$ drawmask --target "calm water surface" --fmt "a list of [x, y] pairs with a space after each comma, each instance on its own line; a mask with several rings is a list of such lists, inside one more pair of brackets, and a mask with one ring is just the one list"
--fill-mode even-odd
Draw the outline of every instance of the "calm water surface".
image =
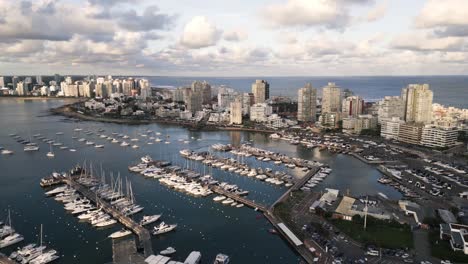
[[[256, 146], [307, 159], [315, 159], [330, 165], [334, 172], [317, 188], [336, 188], [357, 195], [382, 192], [392, 198], [398, 199], [401, 195], [392, 189], [376, 182], [380, 175], [376, 169], [348, 156], [310, 150], [281, 141], [272, 141], [264, 134], [241, 132], [192, 132], [179, 127], [158, 125], [133, 126], [90, 122], [76, 122], [57, 116], [49, 116], [46, 110], [64, 103], [57, 100], [28, 100], [0, 99], [0, 146], [16, 151], [13, 156], [0, 156], [0, 219], [6, 219], [7, 210], [11, 209], [13, 224], [16, 230], [25, 236], [27, 242], [37, 242], [40, 224], [44, 225], [44, 241], [63, 255], [58, 263], [105, 263], [112, 260], [111, 243], [107, 236], [121, 227], [117, 226], [110, 229], [98, 230], [87, 224], [79, 223], [76, 218], [66, 213], [61, 204], [44, 196], [44, 191], [38, 184], [41, 178], [48, 175], [53, 171], [65, 171], [77, 164], [92, 163], [97, 172], [102, 167], [109, 176], [119, 174], [132, 182], [137, 202], [145, 207], [144, 214], [163, 214], [163, 221], [179, 224], [177, 231], [153, 238], [155, 253], [171, 245], [177, 249], [174, 258], [181, 261], [193, 250], [201, 251], [205, 263], [210, 263], [219, 251], [230, 255], [233, 263], [299, 263], [299, 256], [279, 237], [268, 233], [270, 224], [256, 212], [248, 208], [232, 208], [213, 202], [211, 198], [195, 198], [168, 189], [155, 180], [129, 173], [127, 167], [138, 161], [141, 156], [148, 154], [155, 159], [165, 159], [201, 172], [210, 173], [217, 179], [233, 183], [250, 192], [249, 198], [266, 205], [273, 203], [286, 189], [246, 177], [214, 169], [210, 170], [195, 162], [187, 162], [180, 157], [179, 150], [186, 148], [203, 152], [215, 143], [238, 143], [250, 141]], [[105, 149], [96, 149], [72, 139], [73, 131], [77, 127], [94, 130], [105, 129], [107, 134], [117, 132], [140, 138], [139, 149], [124, 148], [93, 135], [87, 137], [100, 144], [105, 144]], [[23, 146], [9, 137], [9, 133], [16, 133], [26, 138], [39, 133], [75, 148], [77, 152], [55, 149], [55, 159], [49, 159], [45, 155], [50, 147], [40, 141], [40, 152], [23, 153]], [[149, 140], [138, 136], [148, 129], [170, 137], [171, 144], [145, 144]], [[300, 172], [248, 158], [246, 162], [252, 167], [270, 167], [300, 177]], [[215, 153], [229, 158], [229, 153]], [[183, 144], [180, 140], [190, 140], [190, 144]], [[11, 250], [5, 249], [0, 252], [9, 254]], [[135, 215], [136, 220], [140, 219], [142, 215]], [[60, 131], [65, 135], [56, 135]]]

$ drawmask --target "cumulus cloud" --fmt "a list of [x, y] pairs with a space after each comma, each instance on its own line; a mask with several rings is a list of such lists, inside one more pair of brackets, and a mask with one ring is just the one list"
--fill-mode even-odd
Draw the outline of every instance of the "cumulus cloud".
[[146, 31], [153, 30], [168, 29], [171, 25], [172, 27], [175, 17], [170, 15], [160, 13], [158, 7], [153, 5], [154, 6], [148, 6], [140, 16], [135, 10], [131, 10], [117, 15], [119, 20], [118, 21], [119, 26], [125, 29], [132, 31]]
[[415, 24], [418, 28], [429, 29], [435, 29], [435, 32], [440, 36], [468, 36], [468, 18], [465, 7], [467, 2], [464, 0], [446, 0], [442, 1], [434, 0], [429, 0], [424, 6], [422, 10], [415, 20]]
[[196, 49], [215, 45], [220, 38], [222, 31], [219, 29], [204, 16], [196, 16], [191, 19], [185, 26], [182, 35], [180, 39], [180, 44], [185, 47], [192, 49]]
[[265, 9], [261, 11], [261, 14], [270, 26], [291, 27], [304, 27], [317, 26], [329, 29], [338, 29], [342, 30], [351, 24], [352, 18], [350, 14], [350, 8], [353, 4], [360, 5], [372, 3], [375, 2], [372, 0], [287, 0], [285, 3], [268, 5]]
[[393, 39], [391, 46], [398, 49], [417, 51], [459, 51], [463, 48], [465, 44], [465, 40], [461, 38], [455, 37], [445, 37], [441, 38], [434, 36], [421, 32], [411, 32], [413, 33], [404, 34], [400, 35]]
[[388, 9], [388, 1], [387, 3], [386, 1], [382, 3], [373, 8], [367, 13], [366, 17], [366, 21], [371, 22], [377, 21], [378, 20], [384, 17]]

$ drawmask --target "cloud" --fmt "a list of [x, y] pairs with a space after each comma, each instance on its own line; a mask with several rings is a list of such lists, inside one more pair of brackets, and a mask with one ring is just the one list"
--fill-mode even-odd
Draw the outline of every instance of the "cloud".
[[248, 33], [243, 30], [237, 29], [239, 30], [232, 30], [224, 32], [223, 36], [224, 40], [235, 42], [242, 41], [246, 40], [248, 37]]
[[369, 22], [373, 22], [378, 20], [384, 17], [387, 12], [388, 8], [388, 2], [386, 1], [376, 6], [369, 11], [366, 16], [366, 21]]
[[273, 26], [290, 27], [297, 27], [320, 26], [333, 29], [342, 28], [346, 27], [350, 21], [350, 16], [346, 7], [336, 1], [318, 0], [289, 0], [284, 4], [274, 4], [266, 7], [263, 13], [263, 17]]
[[170, 28], [173, 24], [175, 17], [170, 15], [164, 14], [159, 13], [159, 7], [152, 5], [154, 6], [148, 6], [144, 11], [142, 15], [138, 15], [135, 10], [128, 11], [121, 14], [117, 14], [118, 18], [118, 23], [120, 27], [132, 31], [144, 31], [166, 29]]
[[409, 33], [400, 35], [393, 39], [391, 43], [391, 47], [398, 49], [416, 51], [459, 51], [463, 49], [466, 43], [464, 39], [456, 37], [444, 37], [440, 38], [423, 32], [413, 32]]
[[423, 29], [435, 29], [435, 33], [440, 36], [468, 36], [468, 17], [465, 10], [466, 4], [466, 0], [446, 0], [442, 1], [436, 0], [429, 0], [424, 6], [422, 10], [416, 18], [415, 23], [416, 27]]
[[223, 32], [220, 30], [205, 17], [203, 16], [196, 16], [190, 21], [185, 25], [182, 35], [180, 39], [180, 44], [186, 48], [195, 49], [212, 46], [216, 44], [220, 37]]

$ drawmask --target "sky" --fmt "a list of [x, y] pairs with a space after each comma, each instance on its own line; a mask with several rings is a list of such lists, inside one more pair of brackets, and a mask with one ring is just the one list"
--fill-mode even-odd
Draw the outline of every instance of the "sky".
[[468, 0], [220, 0], [36, 0], [32, 1], [0, 0], [0, 75], [73, 74], [147, 75], [168, 76], [366, 76], [379, 75], [459, 75], [468, 73], [468, 54], [466, 48], [468, 37]]

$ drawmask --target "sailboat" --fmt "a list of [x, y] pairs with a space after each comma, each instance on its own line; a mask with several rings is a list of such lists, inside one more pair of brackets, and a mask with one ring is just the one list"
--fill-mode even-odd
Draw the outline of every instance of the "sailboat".
[[53, 250], [49, 250], [45, 252], [43, 252], [44, 246], [42, 246], [43, 242], [42, 240], [43, 234], [43, 226], [41, 223], [40, 236], [40, 254], [35, 258], [33, 259], [28, 263], [33, 264], [44, 264], [49, 263], [59, 258], [60, 257], [56, 255], [57, 253], [57, 251]]
[[50, 151], [46, 154], [47, 156], [47, 157], [51, 158], [55, 157], [55, 155], [52, 149], [52, 145], [50, 144], [49, 143], [50, 147]]
[[0, 248], [4, 248], [15, 244], [20, 242], [24, 240], [24, 237], [19, 234], [15, 232], [11, 224], [11, 218], [10, 211], [8, 211], [8, 221], [7, 219], [8, 224], [2, 228], [2, 236], [7, 235], [7, 236], [0, 240]]

